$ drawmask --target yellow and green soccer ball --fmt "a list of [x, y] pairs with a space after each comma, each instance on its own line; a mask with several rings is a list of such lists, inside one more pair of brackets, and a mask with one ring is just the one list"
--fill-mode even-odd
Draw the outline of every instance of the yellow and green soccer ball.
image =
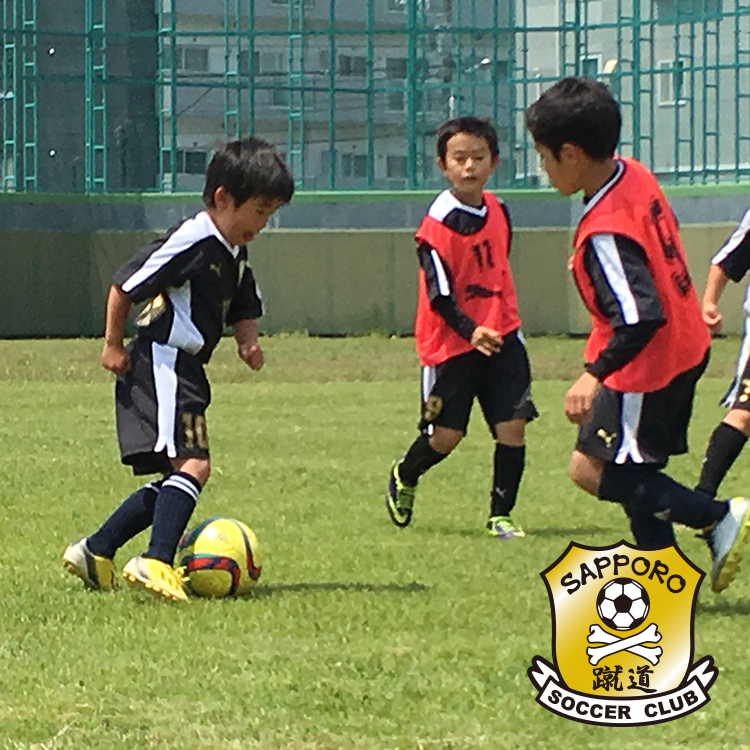
[[247, 594], [261, 575], [262, 553], [257, 537], [249, 526], [234, 518], [217, 516], [208, 519], [184, 534], [178, 549], [178, 564], [184, 568], [187, 576], [187, 589], [198, 597], [220, 598]]

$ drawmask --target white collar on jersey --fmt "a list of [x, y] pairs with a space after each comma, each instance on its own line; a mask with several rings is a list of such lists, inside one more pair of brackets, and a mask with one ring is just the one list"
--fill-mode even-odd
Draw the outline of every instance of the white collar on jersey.
[[456, 198], [450, 190], [445, 190], [434, 200], [429, 209], [428, 215], [441, 223], [452, 210], [457, 209], [461, 210], [479, 217], [485, 217], [487, 213], [487, 207], [486, 203], [480, 208], [468, 205], [463, 203]]
[[215, 224], [209, 213], [206, 211], [202, 211], [195, 217], [197, 220], [204, 219], [206, 224], [206, 234], [210, 234], [216, 237], [232, 255], [236, 259], [239, 253], [240, 247], [232, 245], [226, 240]]
[[585, 207], [583, 213], [584, 215], [590, 211], [612, 188], [621, 178], [625, 169], [625, 164], [619, 159], [615, 159], [616, 163], [616, 170], [610, 179], [586, 202], [584, 198]]

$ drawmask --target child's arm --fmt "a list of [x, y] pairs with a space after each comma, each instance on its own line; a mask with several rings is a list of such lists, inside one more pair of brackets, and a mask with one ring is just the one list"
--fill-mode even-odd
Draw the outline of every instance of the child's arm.
[[708, 325], [712, 332], [716, 333], [720, 332], [723, 316], [718, 308], [718, 303], [722, 293], [729, 280], [729, 276], [724, 271], [719, 264], [712, 264], [709, 269], [707, 279], [702, 301], [702, 313], [704, 322]]
[[129, 297], [118, 285], [113, 284], [110, 289], [107, 300], [106, 309], [104, 343], [101, 357], [102, 367], [118, 375], [126, 373], [131, 367], [130, 356], [124, 346], [125, 327], [128, 314], [132, 305]]
[[258, 341], [258, 333], [257, 324], [254, 319], [244, 319], [236, 322], [232, 325], [232, 329], [238, 348], [238, 356], [252, 369], [257, 371], [261, 369], [264, 363], [264, 356]]

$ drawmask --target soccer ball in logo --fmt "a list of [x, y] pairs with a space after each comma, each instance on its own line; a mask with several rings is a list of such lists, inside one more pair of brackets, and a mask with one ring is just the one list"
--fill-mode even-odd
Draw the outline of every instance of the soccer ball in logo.
[[603, 623], [614, 630], [625, 631], [634, 629], [643, 623], [647, 616], [650, 605], [648, 594], [642, 585], [632, 579], [623, 577], [611, 580], [602, 587], [597, 597], [597, 611]]
[[180, 543], [177, 557], [179, 566], [184, 567], [187, 577], [187, 588], [190, 593], [200, 597], [217, 598], [246, 594], [260, 577], [262, 562], [262, 552], [255, 533], [245, 524], [235, 519], [226, 517], [215, 517], [207, 520], [185, 534]]

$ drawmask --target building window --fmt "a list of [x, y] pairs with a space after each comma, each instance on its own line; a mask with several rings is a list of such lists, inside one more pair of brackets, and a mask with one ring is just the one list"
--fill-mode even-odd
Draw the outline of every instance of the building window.
[[283, 88], [273, 88], [271, 91], [271, 106], [278, 107], [288, 107], [289, 103], [289, 92]]
[[685, 85], [684, 60], [664, 60], [658, 63], [658, 75], [659, 105], [668, 106], [682, 105], [688, 102], [685, 96]]
[[265, 75], [277, 73], [287, 73], [288, 56], [286, 52], [268, 51], [255, 51], [254, 62], [255, 70], [257, 74]]
[[[271, 4], [275, 5], [279, 5], [286, 6], [289, 4], [289, 0], [271, 0]], [[304, 6], [310, 8], [315, 6], [315, 0], [304, 0]]]
[[597, 79], [599, 75], [600, 63], [600, 56], [589, 56], [581, 58], [581, 75], [587, 78], [593, 79]]
[[[405, 58], [386, 58], [386, 80], [390, 81], [405, 81], [407, 77], [407, 62]], [[386, 104], [389, 111], [402, 111], [404, 108], [404, 91], [392, 91], [387, 93]]]
[[341, 155], [341, 175], [344, 177], [367, 177], [367, 154], [357, 154], [345, 153]]
[[[199, 150], [176, 149], [175, 154], [175, 172], [181, 174], [197, 174], [204, 175], [206, 169], [208, 157], [208, 152]], [[171, 172], [171, 160], [169, 151], [163, 151], [163, 167], [165, 172]]]
[[386, 163], [386, 173], [388, 178], [407, 178], [407, 156], [387, 156]]
[[351, 77], [364, 77], [366, 74], [366, 58], [363, 56], [343, 55], [339, 55], [338, 60], [338, 72], [340, 76]]
[[191, 46], [179, 46], [176, 51], [177, 65], [177, 70], [183, 72], [208, 72], [209, 68], [209, 50], [207, 47]]

